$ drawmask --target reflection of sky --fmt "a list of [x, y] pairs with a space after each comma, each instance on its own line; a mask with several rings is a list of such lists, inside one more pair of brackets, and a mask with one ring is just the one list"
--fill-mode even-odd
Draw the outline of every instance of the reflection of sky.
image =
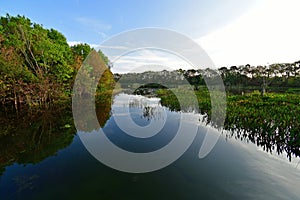
[[[279, 155], [275, 152], [272, 154], [263, 150], [263, 149], [250, 142], [241, 141], [233, 138], [229, 138], [231, 139], [226, 139], [226, 143], [236, 149], [243, 158], [243, 160], [247, 166], [250, 177], [249, 182], [251, 183], [247, 183], [248, 187], [252, 187], [251, 184], [258, 184], [260, 188], [260, 192], [266, 192], [264, 193], [272, 192], [280, 197], [280, 199], [295, 199], [295, 197], [299, 197], [300, 193], [299, 189], [300, 185], [300, 166], [297, 166], [300, 160], [299, 158], [291, 158], [294, 159], [290, 162], [285, 154], [285, 153]], [[256, 199], [264, 199], [266, 197], [261, 194], [256, 194], [251, 194], [252, 198]], [[230, 159], [235, 159], [233, 158], [227, 158]], [[268, 198], [272, 199], [271, 197]]]
[[[14, 198], [21, 195], [23, 199], [31, 199], [32, 195], [40, 199], [44, 199], [46, 195], [50, 194], [54, 196], [64, 196], [68, 199], [75, 199], [79, 196], [91, 196], [98, 198], [116, 195], [116, 190], [125, 192], [121, 192], [123, 199], [130, 192], [130, 199], [141, 199], [136, 193], [137, 185], [141, 186], [138, 193], [149, 196], [155, 191], [166, 196], [172, 196], [174, 200], [179, 196], [183, 198], [200, 199], [257, 199], [261, 200], [276, 199], [299, 199], [300, 193], [299, 187], [300, 179], [300, 166], [296, 167], [298, 159], [294, 159], [290, 163], [284, 155], [270, 154], [253, 144], [231, 138], [225, 138], [226, 132], [222, 134], [213, 150], [204, 159], [198, 159], [197, 155], [205, 134], [205, 128], [201, 127], [194, 142], [185, 154], [174, 163], [167, 167], [154, 173], [136, 175], [118, 172], [103, 165], [93, 158], [83, 146], [78, 136], [75, 136], [73, 143], [65, 149], [58, 151], [57, 155], [48, 157], [40, 163], [24, 165], [16, 164], [7, 167], [5, 172], [0, 179], [0, 195], [3, 199]], [[168, 112], [171, 118], [170, 124], [166, 127], [166, 136], [161, 135], [162, 143], [169, 142], [163, 139], [172, 139], [172, 133], [180, 113], [176, 112]], [[122, 145], [134, 144], [117, 137], [119, 133], [111, 117], [104, 129]], [[148, 150], [154, 146], [147, 146], [146, 142], [141, 142], [135, 146], [132, 146], [128, 149], [143, 148]], [[21, 187], [26, 186], [27, 182], [27, 187], [20, 194], [16, 191]], [[28, 180], [20, 185], [17, 185], [15, 180]], [[136, 182], [131, 181], [133, 176], [138, 177]], [[194, 123], [187, 119], [181, 123]], [[34, 189], [28, 188], [28, 183], [33, 185]]]
[[[168, 111], [169, 109], [165, 107], [160, 104], [160, 98], [153, 97], [149, 98], [144, 96], [138, 95], [129, 95], [121, 93], [123, 94], [115, 96], [114, 101], [112, 108], [113, 117], [114, 116], [119, 116], [128, 117], [129, 115], [133, 115], [138, 114], [139, 116], [143, 115], [143, 111], [144, 111], [146, 107], [152, 109], [153, 113], [153, 120], [165, 120], [164, 116], [167, 109]], [[199, 113], [189, 112], [182, 112], [180, 113], [185, 114], [180, 119], [186, 123], [190, 123], [194, 125], [204, 125], [205, 123], [201, 123], [205, 115], [197, 114]]]
[[[201, 176], [202, 179], [216, 181], [213, 185], [213, 189], [207, 189], [211, 192], [217, 192], [221, 190], [226, 191], [221, 199], [259, 199], [263, 200], [268, 199], [298, 199], [300, 193], [299, 189], [300, 177], [300, 170], [296, 168], [297, 158], [291, 164], [286, 157], [275, 154], [271, 155], [268, 153], [260, 150], [255, 144], [242, 141], [231, 138], [229, 139], [225, 137], [225, 133], [222, 134], [213, 150], [203, 159], [194, 160], [201, 145], [204, 136], [203, 131], [199, 130], [197, 138], [186, 155], [193, 154], [193, 156], [181, 158], [186, 162], [192, 162], [186, 170], [191, 171], [190, 175], [186, 172], [187, 179], [197, 180], [194, 176]], [[227, 192], [233, 195], [229, 198], [226, 196]], [[184, 170], [184, 165], [180, 165], [181, 166]], [[207, 184], [211, 184], [208, 180]], [[197, 172], [193, 170], [198, 170]]]
[[123, 107], [127, 106], [131, 103], [136, 103], [136, 107], [138, 107], [143, 106], [141, 107], [150, 106], [158, 106], [159, 104], [160, 99], [158, 98], [147, 98], [143, 96], [139, 95], [132, 96], [132, 95], [123, 94], [121, 95], [117, 95], [114, 99], [113, 107]]
[[151, 137], [157, 134], [161, 131], [165, 124], [166, 120], [166, 113], [165, 109], [161, 106], [159, 102], [159, 98], [147, 98], [142, 96], [136, 95], [136, 96], [124, 94], [120, 94], [114, 97], [114, 103], [112, 107], [112, 117], [118, 127], [124, 132], [128, 135], [135, 137], [139, 137], [146, 138]]

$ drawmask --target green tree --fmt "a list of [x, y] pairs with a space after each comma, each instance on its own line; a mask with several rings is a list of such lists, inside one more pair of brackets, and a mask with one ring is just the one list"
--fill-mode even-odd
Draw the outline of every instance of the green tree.
[[17, 104], [26, 103], [28, 104], [35, 103], [43, 104], [53, 100], [59, 96], [70, 94], [70, 86], [73, 74], [73, 68], [70, 66], [73, 61], [71, 50], [64, 36], [56, 30], [52, 29], [48, 30], [37, 24], [33, 23], [29, 19], [22, 16], [18, 16], [14, 17], [9, 15], [0, 18], [0, 38], [1, 36], [0, 59], [1, 67], [0, 69], [1, 83], [7, 87], [1, 89], [1, 98], [2, 102], [6, 102], [12, 99], [17, 110]]

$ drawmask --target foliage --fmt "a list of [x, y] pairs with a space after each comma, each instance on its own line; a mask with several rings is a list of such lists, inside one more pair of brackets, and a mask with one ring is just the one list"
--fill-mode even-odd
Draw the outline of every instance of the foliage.
[[[85, 59], [93, 49], [87, 44], [80, 44], [70, 47], [67, 42], [66, 37], [56, 30], [52, 29], [46, 29], [41, 25], [31, 22], [31, 20], [23, 16], [12, 16], [8, 15], [0, 18], [0, 100], [3, 107], [10, 105], [14, 106], [15, 110], [18, 110], [24, 106], [48, 106], [53, 102], [65, 99], [70, 99], [73, 83], [78, 70]], [[99, 86], [102, 91], [108, 86], [112, 85], [113, 78], [111, 72], [105, 72], [104, 78], [106, 83]], [[108, 65], [108, 59], [99, 49], [98, 54], [103, 60], [105, 64]]]
[[[289, 159], [293, 156], [300, 156], [300, 122], [299, 124], [300, 116], [300, 99], [298, 94], [287, 94], [267, 93], [263, 96], [260, 95], [260, 92], [256, 91], [246, 95], [227, 95], [227, 110], [224, 128], [226, 130], [230, 130], [227, 133], [227, 137], [233, 137], [252, 142], [263, 147], [266, 151], [273, 152], [275, 149], [279, 154], [286, 152]], [[211, 103], [209, 93], [207, 89], [202, 89], [195, 92], [197, 97], [200, 111], [202, 114], [206, 114], [206, 123], [210, 123], [211, 111]], [[156, 92], [161, 99], [161, 103], [173, 110], [181, 110], [180, 105], [176, 97], [170, 90], [161, 89]], [[184, 92], [180, 93], [188, 100], [189, 98]]]
[[6, 86], [1, 88], [1, 100], [3, 104], [10, 103], [12, 99], [16, 109], [25, 102], [29, 105], [38, 104], [44, 104], [53, 101], [57, 96], [61, 96], [65, 91], [69, 89], [71, 76], [73, 71], [70, 64], [72, 61], [71, 52], [65, 37], [57, 31], [52, 29], [45, 29], [40, 25], [32, 23], [29, 19], [21, 16], [13, 17], [8, 15], [0, 18], [0, 27], [1, 43], [0, 60], [1, 66], [0, 75], [2, 84]]

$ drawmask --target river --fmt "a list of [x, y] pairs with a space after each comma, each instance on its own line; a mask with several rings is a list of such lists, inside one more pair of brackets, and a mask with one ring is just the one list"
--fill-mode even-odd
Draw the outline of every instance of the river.
[[[212, 129], [196, 121], [182, 120], [181, 116], [187, 114], [198, 118], [202, 117], [194, 113], [175, 112], [159, 104], [159, 99], [123, 94], [119, 94], [115, 98], [110, 109], [99, 108], [98, 112], [106, 111], [101, 115], [97, 115], [104, 134], [112, 143], [124, 150], [140, 154], [162, 149], [174, 139], [180, 126], [197, 127], [197, 133], [190, 147], [176, 160], [165, 167], [152, 172], [144, 173], [129, 173], [116, 170], [99, 161], [92, 156], [83, 144], [80, 135], [89, 133], [76, 133], [70, 121], [64, 123], [62, 119], [72, 119], [71, 116], [65, 117], [62, 111], [60, 115], [55, 114], [51, 121], [47, 115], [45, 123], [52, 123], [45, 128], [53, 127], [51, 134], [47, 132], [33, 137], [32, 134], [40, 133], [42, 125], [35, 125], [41, 121], [33, 120], [30, 130], [23, 129], [16, 129], [16, 133], [8, 134], [0, 138], [1, 149], [0, 153], [3, 170], [0, 179], [0, 199], [139, 199], [260, 199], [264, 200], [273, 199], [300, 199], [300, 172], [299, 159], [294, 159], [290, 162], [284, 155], [270, 154], [254, 144], [226, 137], [225, 133], [221, 134], [216, 144], [210, 153], [205, 157], [200, 159], [198, 156], [199, 150], [203, 142], [207, 129]], [[136, 131], [142, 135], [127, 134], [131, 129], [151, 126], [155, 128], [163, 126], [154, 136], [151, 132]], [[130, 127], [129, 119], [133, 121], [136, 127]], [[189, 129], [185, 129], [188, 135]], [[36, 141], [40, 142], [38, 147]], [[105, 119], [100, 119], [102, 115]]]

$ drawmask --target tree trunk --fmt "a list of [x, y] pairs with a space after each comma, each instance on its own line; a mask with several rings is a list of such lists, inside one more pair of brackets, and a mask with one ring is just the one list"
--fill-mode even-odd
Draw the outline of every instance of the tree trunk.
[[261, 93], [261, 96], [264, 96], [266, 91], [265, 87], [263, 86]]
[[266, 92], [266, 82], [265, 77], [263, 77], [263, 81], [262, 85], [261, 96], [264, 96]]
[[16, 87], [14, 84], [14, 106], [16, 111], [18, 111], [18, 105], [16, 91]]

